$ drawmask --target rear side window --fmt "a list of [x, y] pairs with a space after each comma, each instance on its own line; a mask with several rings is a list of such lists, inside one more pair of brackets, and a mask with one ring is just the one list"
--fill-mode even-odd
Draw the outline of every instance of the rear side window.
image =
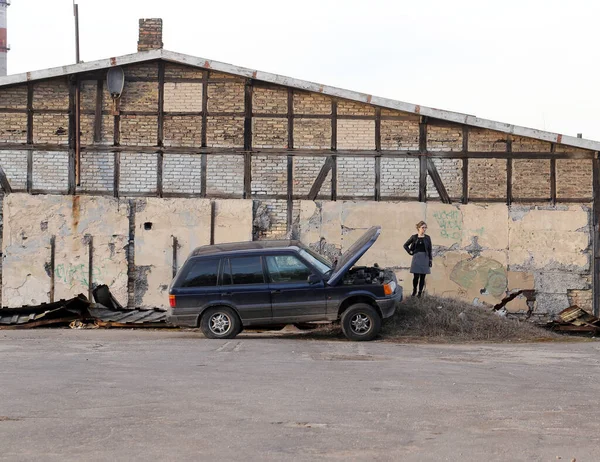
[[265, 283], [261, 258], [260, 256], [253, 256], [249, 257], [244, 257], [232, 258], [225, 262], [223, 273], [223, 285], [232, 284], [236, 285], [243, 284], [260, 284]]
[[212, 260], [199, 260], [194, 263], [188, 271], [182, 284], [181, 287], [193, 287], [216, 286], [217, 284], [218, 267], [219, 261], [217, 258]]

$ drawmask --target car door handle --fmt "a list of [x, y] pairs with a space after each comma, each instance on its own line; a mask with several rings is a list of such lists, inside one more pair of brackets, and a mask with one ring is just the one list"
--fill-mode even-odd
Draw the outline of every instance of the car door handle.
[[230, 296], [233, 295], [233, 292], [225, 292], [220, 295], [226, 296]]
[[280, 290], [273, 290], [272, 289], [271, 294], [279, 294], [283, 292]]

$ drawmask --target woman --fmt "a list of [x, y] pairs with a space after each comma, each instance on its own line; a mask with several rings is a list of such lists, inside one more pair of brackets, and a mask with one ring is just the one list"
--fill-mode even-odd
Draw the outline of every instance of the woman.
[[432, 245], [430, 237], [426, 235], [427, 225], [424, 221], [420, 221], [416, 226], [418, 233], [411, 236], [404, 245], [404, 249], [412, 256], [412, 260], [410, 272], [414, 274], [413, 281], [413, 296], [417, 295], [417, 285], [418, 287], [418, 297], [421, 297], [425, 283], [425, 275], [431, 273], [432, 261]]

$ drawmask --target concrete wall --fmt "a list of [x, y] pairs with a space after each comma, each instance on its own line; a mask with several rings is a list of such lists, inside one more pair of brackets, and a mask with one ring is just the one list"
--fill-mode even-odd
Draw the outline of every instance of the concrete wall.
[[[35, 305], [51, 301], [52, 283], [54, 279], [54, 300], [67, 299], [82, 293], [87, 296], [89, 288], [106, 283], [120, 303], [141, 307], [165, 307], [169, 304], [166, 290], [172, 278], [174, 266], [178, 270], [194, 247], [210, 243], [212, 231], [215, 243], [252, 240], [252, 200], [229, 200], [212, 202], [208, 199], [166, 199], [152, 198], [129, 200], [87, 196], [63, 196], [13, 194], [5, 196], [4, 203], [2, 306]], [[92, 279], [89, 281], [90, 245], [92, 249]], [[52, 265], [52, 237], [55, 241], [54, 269]], [[129, 254], [130, 236], [133, 251]]]
[[422, 219], [428, 223], [428, 233], [432, 238], [434, 249], [433, 273], [427, 278], [427, 293], [464, 299], [474, 303], [496, 304], [509, 294], [525, 289], [535, 289], [537, 302], [529, 308], [524, 297], [520, 296], [508, 303], [507, 310], [515, 312], [526, 312], [531, 308], [536, 315], [553, 314], [575, 303], [591, 311], [591, 273], [590, 207], [585, 205], [553, 207], [490, 205], [446, 205], [437, 203], [325, 202], [301, 201], [300, 206], [299, 235], [303, 241], [322, 253], [334, 257], [345, 250], [371, 225], [382, 225], [382, 234], [371, 250], [358, 263], [371, 265], [376, 262], [381, 266], [393, 267], [407, 294], [412, 290], [412, 276], [409, 272], [411, 257], [401, 248], [408, 237], [416, 232], [415, 224]]

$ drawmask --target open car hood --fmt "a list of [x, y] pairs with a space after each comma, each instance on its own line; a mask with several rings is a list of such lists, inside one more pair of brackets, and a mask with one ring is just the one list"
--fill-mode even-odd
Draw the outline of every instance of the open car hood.
[[342, 279], [344, 275], [365, 253], [374, 243], [378, 238], [381, 232], [381, 226], [373, 226], [354, 243], [339, 259], [333, 270], [332, 274], [327, 282], [328, 285], [333, 286], [337, 284]]

